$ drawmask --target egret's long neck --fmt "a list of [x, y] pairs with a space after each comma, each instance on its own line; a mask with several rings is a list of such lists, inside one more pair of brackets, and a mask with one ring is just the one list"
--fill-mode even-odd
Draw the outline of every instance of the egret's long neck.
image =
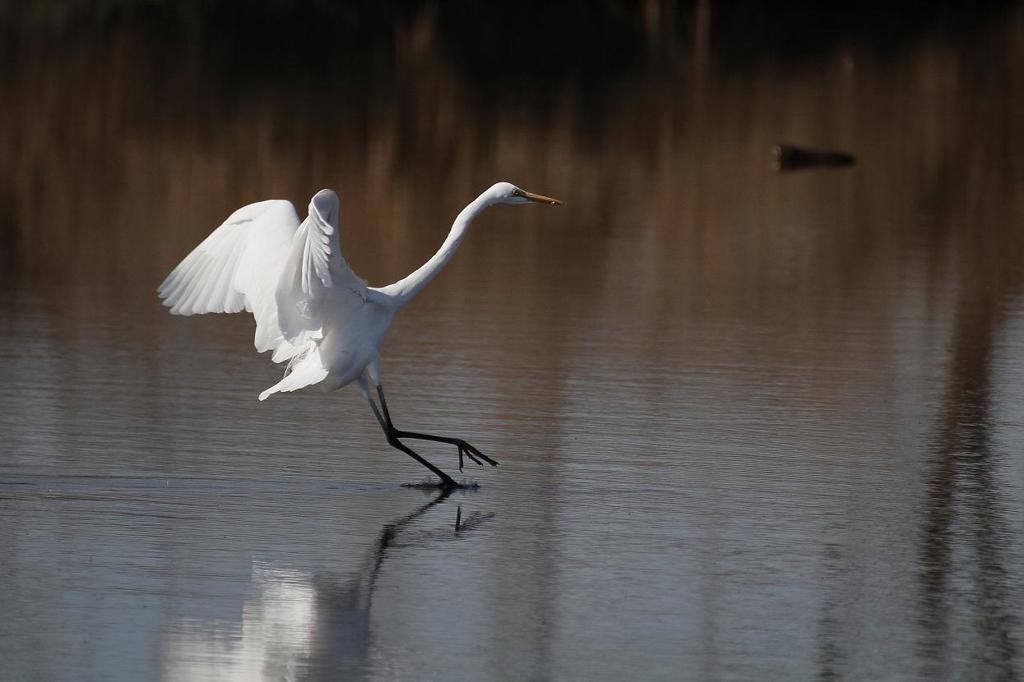
[[383, 292], [392, 296], [399, 307], [403, 306], [419, 293], [448, 263], [461, 243], [471, 223], [491, 203], [483, 194], [465, 207], [457, 216], [447, 237], [436, 253], [425, 263], [406, 277], [382, 289]]

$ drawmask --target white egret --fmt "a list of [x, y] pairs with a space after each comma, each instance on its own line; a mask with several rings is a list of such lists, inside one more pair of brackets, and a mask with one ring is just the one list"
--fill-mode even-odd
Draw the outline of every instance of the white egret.
[[325, 391], [334, 391], [357, 380], [390, 445], [406, 453], [441, 478], [441, 487], [455, 487], [455, 481], [406, 445], [402, 439], [420, 439], [456, 445], [461, 472], [464, 455], [478, 465], [498, 463], [464, 440], [399, 430], [392, 423], [381, 382], [379, 349], [396, 314], [416, 296], [451, 259], [474, 219], [485, 209], [496, 204], [560, 204], [558, 200], [528, 192], [504, 181], [487, 189], [459, 213], [439, 250], [423, 265], [403, 279], [382, 288], [370, 287], [349, 268], [341, 253], [338, 234], [339, 202], [337, 194], [327, 188], [316, 193], [310, 202], [307, 218], [301, 222], [291, 201], [267, 200], [240, 208], [206, 238], [169, 274], [157, 292], [172, 314], [186, 315], [250, 311], [256, 319], [255, 346], [258, 352], [273, 351], [273, 362], [289, 362], [282, 380], [259, 395], [261, 401], [276, 393], [293, 391], [316, 384]]

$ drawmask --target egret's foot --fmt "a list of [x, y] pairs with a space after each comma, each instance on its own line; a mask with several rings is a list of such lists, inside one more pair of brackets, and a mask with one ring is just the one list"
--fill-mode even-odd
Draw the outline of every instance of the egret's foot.
[[463, 472], [464, 456], [469, 458], [473, 462], [478, 465], [483, 466], [484, 462], [493, 466], [497, 466], [498, 462], [487, 456], [466, 441], [459, 439], [453, 439], [453, 443], [457, 446], [459, 459], [459, 470]]

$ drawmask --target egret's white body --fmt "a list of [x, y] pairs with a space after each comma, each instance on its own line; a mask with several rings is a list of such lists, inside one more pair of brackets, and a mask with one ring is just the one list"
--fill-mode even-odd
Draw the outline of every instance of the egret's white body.
[[[391, 443], [439, 474], [446, 485], [452, 480], [393, 438], [418, 437], [454, 443], [475, 462], [474, 454], [494, 463], [463, 441], [398, 432], [391, 423], [380, 385], [380, 347], [396, 314], [448, 263], [474, 219], [487, 207], [502, 203], [561, 203], [520, 189], [504, 181], [492, 186], [460, 212], [440, 249], [422, 266], [402, 280], [381, 288], [370, 287], [349, 268], [341, 253], [338, 231], [339, 199], [331, 189], [320, 190], [309, 203], [308, 215], [301, 223], [292, 203], [284, 200], [263, 201], [239, 209], [201, 243], [167, 277], [157, 291], [172, 314], [186, 315], [250, 311], [256, 320], [255, 346], [258, 352], [273, 351], [274, 362], [289, 362], [283, 379], [260, 394], [259, 399], [316, 385], [330, 392], [358, 380]], [[376, 390], [381, 400], [383, 416], [374, 403], [371, 388]]]

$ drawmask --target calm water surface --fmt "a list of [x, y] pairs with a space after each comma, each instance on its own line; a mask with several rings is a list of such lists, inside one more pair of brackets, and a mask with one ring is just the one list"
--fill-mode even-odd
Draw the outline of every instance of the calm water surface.
[[[451, 41], [444, 12], [413, 12], [380, 40], [356, 41], [349, 53], [273, 60], [244, 45], [249, 25], [221, 41], [203, 19], [132, 13], [86, 25], [31, 21], [7, 36], [0, 85], [0, 333], [0, 678], [21, 680], [380, 679], [1016, 679], [1024, 668], [1024, 229], [1024, 13], [1013, 7], [954, 39], [941, 31], [903, 36], [884, 50], [855, 32], [802, 55], [737, 57], [706, 2], [669, 32], [647, 24], [618, 67], [549, 74], [528, 57], [506, 92], [480, 77], [478, 46]], [[423, 480], [423, 469], [386, 445], [358, 390], [255, 398], [281, 371], [251, 351], [252, 320], [243, 316], [169, 317], [153, 293], [165, 273], [236, 206], [273, 196], [303, 204], [323, 185], [342, 193], [342, 244], [351, 265], [375, 285], [397, 280], [432, 254], [461, 206], [498, 178], [564, 199], [565, 207], [496, 208], [478, 222], [452, 264], [398, 320], [384, 349], [384, 380], [398, 425], [468, 438], [502, 465], [463, 474], [481, 487], [446, 496], [400, 487]], [[860, 158], [854, 169], [777, 174], [770, 169], [772, 144], [785, 140], [850, 149]], [[454, 473], [456, 452], [424, 445], [422, 453]]]

